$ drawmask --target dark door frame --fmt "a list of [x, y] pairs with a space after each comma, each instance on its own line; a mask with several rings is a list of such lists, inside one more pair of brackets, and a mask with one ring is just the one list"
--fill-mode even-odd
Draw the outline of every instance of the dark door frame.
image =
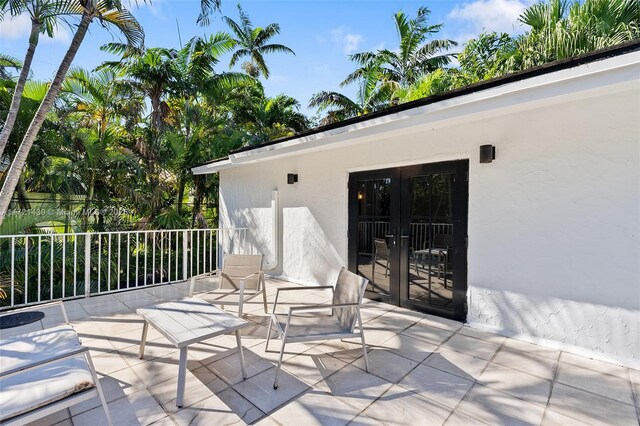
[[[358, 220], [357, 193], [358, 189], [354, 183], [358, 180], [369, 180], [391, 178], [390, 201], [390, 233], [395, 236], [389, 243], [389, 261], [391, 265], [397, 265], [400, 259], [400, 251], [397, 242], [397, 233], [400, 228], [401, 181], [398, 169], [380, 169], [376, 170], [350, 173], [348, 188], [349, 199], [348, 206], [348, 267], [350, 271], [357, 272], [358, 252], [357, 224]], [[390, 285], [388, 295], [366, 290], [366, 297], [370, 299], [399, 306], [400, 302], [399, 285]], [[389, 272], [389, 283], [399, 283], [399, 268], [391, 268]]]
[[[391, 178], [391, 189], [390, 212], [391, 216], [390, 231], [394, 236], [389, 243], [391, 268], [390, 273], [390, 288], [389, 295], [366, 291], [367, 298], [462, 321], [466, 320], [467, 308], [467, 240], [468, 210], [468, 160], [451, 161], [350, 173], [348, 195], [348, 266], [351, 271], [357, 272], [358, 252], [357, 225], [358, 221], [357, 202], [357, 180]], [[409, 245], [405, 243], [408, 239], [409, 221], [410, 177], [445, 172], [454, 174], [454, 183], [452, 189], [453, 245], [452, 265], [456, 279], [453, 289], [452, 310], [430, 306], [415, 302], [408, 298], [409, 264]]]

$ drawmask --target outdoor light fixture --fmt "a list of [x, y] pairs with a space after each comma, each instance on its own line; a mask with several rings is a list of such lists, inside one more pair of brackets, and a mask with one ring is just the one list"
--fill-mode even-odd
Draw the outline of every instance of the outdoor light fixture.
[[480, 148], [480, 163], [491, 163], [496, 157], [495, 150], [495, 146], [489, 144], [487, 145], [481, 145]]
[[298, 174], [289, 173], [288, 175], [287, 173], [287, 183], [289, 184], [293, 184], [297, 182], [298, 182]]
[[358, 200], [362, 200], [363, 198], [363, 194], [362, 192], [358, 192], [357, 197]]

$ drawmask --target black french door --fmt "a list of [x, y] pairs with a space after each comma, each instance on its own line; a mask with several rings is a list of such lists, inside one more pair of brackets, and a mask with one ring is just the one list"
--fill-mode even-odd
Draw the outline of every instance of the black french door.
[[369, 279], [366, 295], [368, 298], [464, 321], [466, 317], [467, 262], [468, 160], [455, 161], [353, 173], [349, 175], [349, 269]]

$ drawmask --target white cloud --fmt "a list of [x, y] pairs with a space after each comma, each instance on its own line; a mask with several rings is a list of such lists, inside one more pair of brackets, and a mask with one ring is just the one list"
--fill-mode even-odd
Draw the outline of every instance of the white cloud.
[[[0, 39], [7, 40], [28, 39], [31, 29], [31, 21], [29, 15], [25, 14], [22, 14], [2, 22], [0, 26]], [[63, 23], [54, 28], [54, 33], [52, 39], [43, 33], [40, 37], [40, 41], [49, 42], [53, 42], [68, 43], [71, 39], [71, 34], [68, 28]]]
[[505, 32], [511, 34], [519, 32], [522, 30], [517, 20], [523, 10], [533, 2], [532, 0], [478, 0], [455, 6], [448, 16], [448, 21], [453, 21], [457, 23], [460, 30], [457, 39], [460, 41], [465, 41], [484, 31], [489, 32]]
[[344, 36], [344, 52], [348, 54], [353, 53], [357, 50], [360, 44], [364, 39], [362, 35], [349, 33]]
[[3, 21], [0, 27], [0, 38], [5, 39], [18, 39], [24, 37], [28, 37], [30, 32], [31, 24], [29, 16], [25, 14], [21, 14], [8, 20]]
[[347, 28], [341, 27], [332, 29], [330, 32], [333, 40], [337, 45], [339, 45], [345, 54], [350, 54], [355, 53], [358, 49], [360, 45], [364, 40], [364, 37], [360, 34], [348, 32]]

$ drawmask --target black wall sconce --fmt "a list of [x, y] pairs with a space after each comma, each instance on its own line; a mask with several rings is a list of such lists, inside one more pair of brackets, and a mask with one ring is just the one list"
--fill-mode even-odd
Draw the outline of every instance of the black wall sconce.
[[495, 161], [496, 155], [495, 146], [489, 144], [487, 145], [481, 145], [480, 148], [480, 163], [491, 163], [494, 159]]
[[289, 173], [288, 175], [287, 173], [287, 183], [289, 184], [293, 184], [297, 182], [298, 182], [298, 174]]

